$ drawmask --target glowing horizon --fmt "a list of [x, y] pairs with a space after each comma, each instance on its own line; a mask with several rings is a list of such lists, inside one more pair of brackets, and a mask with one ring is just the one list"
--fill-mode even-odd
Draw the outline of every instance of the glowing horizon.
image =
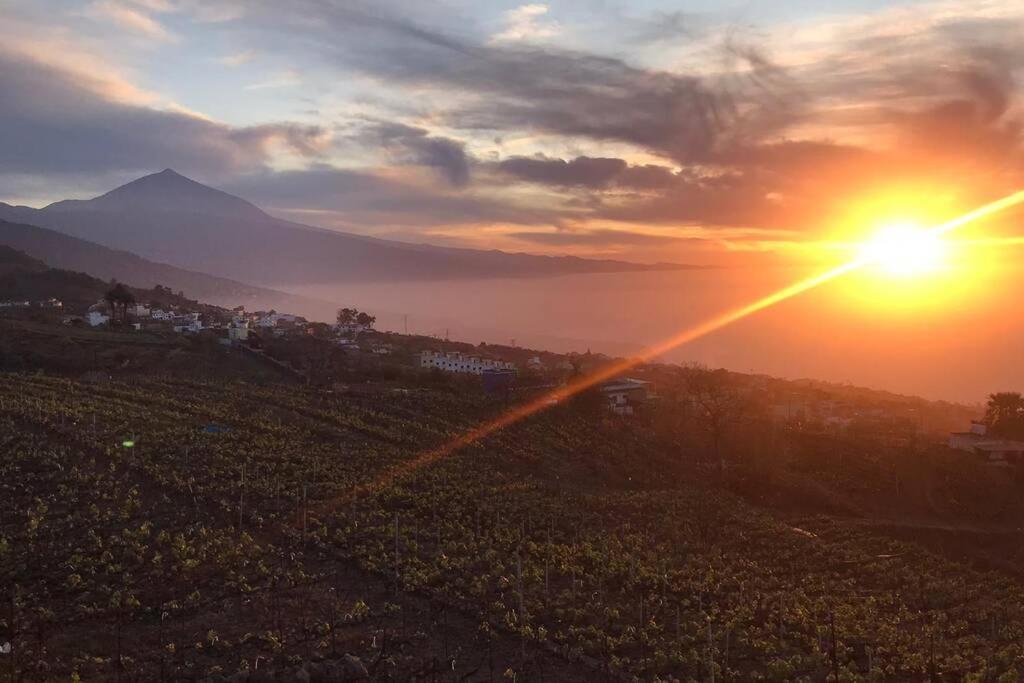
[[[880, 257], [877, 253], [874, 258], [863, 254], [845, 263], [782, 288], [751, 303], [728, 310], [650, 346], [634, 356], [614, 362], [518, 405], [513, 406], [506, 411], [440, 446], [394, 468], [381, 477], [355, 491], [353, 495], [376, 488], [440, 459], [463, 447], [470, 445], [492, 434], [561, 402], [671, 350], [705, 336], [784, 301], [860, 269], [877, 261]], [[929, 237], [941, 237], [972, 222], [1024, 202], [1024, 190], [1020, 190], [962, 215], [924, 230]]]

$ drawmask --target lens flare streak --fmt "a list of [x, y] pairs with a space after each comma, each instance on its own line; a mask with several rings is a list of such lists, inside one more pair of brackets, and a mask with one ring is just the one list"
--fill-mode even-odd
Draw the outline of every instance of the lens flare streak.
[[[393, 468], [380, 477], [352, 492], [354, 496], [386, 485], [420, 468], [442, 459], [450, 454], [612, 378], [638, 365], [687, 343], [691, 342], [782, 302], [871, 264], [873, 260], [867, 256], [863, 256], [809, 278], [797, 282], [744, 306], [727, 311], [678, 333], [647, 348], [637, 355], [608, 365], [530, 400], [510, 408], [496, 417], [477, 426], [438, 447]], [[1023, 189], [951, 220], [928, 229], [930, 235], [942, 236], [975, 221], [1024, 202]], [[336, 498], [332, 504], [341, 503]]]

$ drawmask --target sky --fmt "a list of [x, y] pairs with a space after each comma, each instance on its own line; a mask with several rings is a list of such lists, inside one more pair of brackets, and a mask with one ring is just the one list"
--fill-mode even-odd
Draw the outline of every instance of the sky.
[[[167, 0], [0, 0], [0, 200], [34, 206], [65, 198], [94, 196], [133, 178], [168, 167], [251, 200], [277, 216], [322, 227], [409, 241], [529, 252], [707, 264], [749, 263], [761, 258], [812, 259], [891, 212], [943, 216], [1017, 187], [1021, 169], [1017, 80], [1023, 60], [1024, 0], [712, 2], [581, 0], [548, 3], [384, 0], [233, 1]], [[876, 216], [864, 212], [889, 197]]]

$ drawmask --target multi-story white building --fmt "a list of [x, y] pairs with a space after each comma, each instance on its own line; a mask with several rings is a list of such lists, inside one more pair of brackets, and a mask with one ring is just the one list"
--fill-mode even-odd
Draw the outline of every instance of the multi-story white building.
[[516, 370], [516, 365], [510, 362], [467, 355], [460, 352], [442, 352], [430, 350], [421, 351], [420, 362], [420, 368], [437, 368], [447, 372], [481, 374], [486, 370], [496, 369]]

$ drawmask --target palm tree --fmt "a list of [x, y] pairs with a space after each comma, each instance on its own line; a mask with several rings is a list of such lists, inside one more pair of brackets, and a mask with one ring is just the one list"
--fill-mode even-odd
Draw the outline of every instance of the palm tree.
[[115, 283], [113, 287], [104, 295], [104, 299], [111, 308], [111, 320], [116, 322], [118, 306], [121, 310], [121, 318], [122, 322], [127, 322], [127, 307], [135, 302], [135, 298], [131, 291], [121, 283]]

